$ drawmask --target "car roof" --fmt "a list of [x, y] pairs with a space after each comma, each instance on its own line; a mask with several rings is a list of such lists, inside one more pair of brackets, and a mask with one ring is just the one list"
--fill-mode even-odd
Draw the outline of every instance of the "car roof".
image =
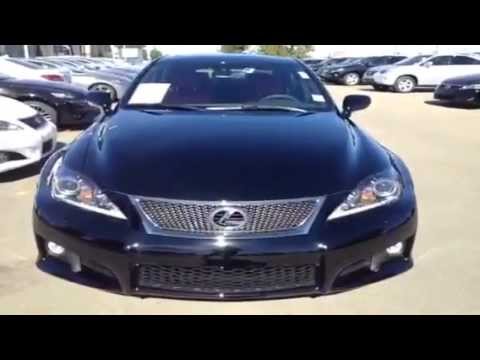
[[244, 59], [248, 61], [262, 63], [274, 62], [283, 63], [289, 63], [296, 62], [296, 59], [289, 57], [272, 56], [268, 55], [256, 54], [243, 54], [239, 53], [235, 54], [229, 53], [217, 53], [213, 54], [198, 54], [182, 55], [171, 55], [163, 56], [155, 61], [160, 61], [169, 59], [176, 60], [196, 61], [205, 60], [235, 60]]

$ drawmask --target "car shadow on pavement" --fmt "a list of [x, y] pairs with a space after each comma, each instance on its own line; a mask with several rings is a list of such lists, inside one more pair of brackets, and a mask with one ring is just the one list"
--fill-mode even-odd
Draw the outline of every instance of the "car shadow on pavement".
[[[38, 175], [45, 162], [47, 161], [48, 157], [46, 157], [36, 163], [32, 164], [16, 169], [11, 170], [4, 173], [0, 175], [0, 183], [12, 182], [17, 181]], [[54, 152], [64, 147], [67, 144], [63, 142], [57, 142]]]
[[447, 108], [458, 109], [470, 110], [475, 109], [480, 109], [480, 104], [461, 104], [448, 102], [437, 100], [428, 100], [423, 103], [430, 105], [438, 106]]

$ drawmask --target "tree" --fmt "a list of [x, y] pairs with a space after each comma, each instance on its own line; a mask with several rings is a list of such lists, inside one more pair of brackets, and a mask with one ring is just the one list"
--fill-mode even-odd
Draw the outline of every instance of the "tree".
[[221, 52], [228, 53], [241, 53], [247, 51], [250, 46], [251, 45], [221, 45]]
[[162, 52], [159, 50], [155, 48], [150, 51], [150, 58], [153, 60], [162, 56]]
[[259, 45], [259, 52], [263, 54], [279, 56], [287, 56], [300, 58], [304, 58], [308, 56], [313, 50], [313, 45]]

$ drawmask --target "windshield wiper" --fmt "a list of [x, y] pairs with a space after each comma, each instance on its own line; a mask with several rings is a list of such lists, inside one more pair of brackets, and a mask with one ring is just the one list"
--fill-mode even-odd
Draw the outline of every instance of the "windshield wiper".
[[200, 107], [193, 106], [187, 105], [177, 105], [157, 104], [130, 104], [126, 107], [138, 109], [155, 110], [170, 110], [191, 111], [204, 111], [204, 109]]
[[285, 106], [269, 105], [244, 105], [239, 108], [244, 111], [280, 111], [297, 112], [306, 113], [311, 111], [305, 109], [294, 107]]

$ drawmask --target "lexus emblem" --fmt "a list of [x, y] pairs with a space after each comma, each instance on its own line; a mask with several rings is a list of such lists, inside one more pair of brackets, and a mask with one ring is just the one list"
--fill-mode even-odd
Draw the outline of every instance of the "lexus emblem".
[[210, 220], [216, 227], [220, 227], [226, 230], [231, 230], [239, 228], [245, 225], [247, 221], [247, 216], [245, 212], [241, 209], [233, 207], [223, 207], [214, 210], [210, 216]]

